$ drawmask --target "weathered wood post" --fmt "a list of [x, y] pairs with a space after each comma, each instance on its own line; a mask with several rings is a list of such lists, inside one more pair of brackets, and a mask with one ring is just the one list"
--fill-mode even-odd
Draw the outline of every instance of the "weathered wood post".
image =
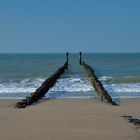
[[66, 56], [67, 57], [66, 61], [68, 64], [69, 57], [69, 53], [67, 51]]
[[69, 57], [69, 53], [67, 51], [66, 56], [66, 61], [67, 65], [66, 69], [68, 69]]
[[44, 81], [40, 87], [35, 90], [37, 91], [35, 91], [28, 96], [24, 99], [16, 103], [15, 107], [18, 108], [24, 108], [28, 105], [30, 105], [36, 102], [45, 96], [45, 95], [49, 90], [51, 88], [54, 86], [57, 80], [65, 71], [65, 69], [68, 69], [68, 62], [65, 62], [61, 67], [57, 69], [55, 73], [52, 74], [49, 78]]
[[82, 52], [79, 53], [80, 57], [79, 60], [79, 64], [82, 65]]
[[95, 90], [97, 94], [101, 97], [101, 101], [107, 102], [113, 105], [117, 105], [117, 103], [113, 101], [111, 97], [107, 91], [104, 87], [102, 83], [101, 83], [96, 75], [95, 75], [94, 71], [91, 66], [87, 64], [83, 61], [82, 64], [86, 71], [90, 81], [91, 81], [91, 83]]

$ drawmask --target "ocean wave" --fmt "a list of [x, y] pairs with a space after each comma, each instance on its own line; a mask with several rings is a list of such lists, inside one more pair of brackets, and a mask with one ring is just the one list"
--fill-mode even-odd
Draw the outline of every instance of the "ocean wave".
[[81, 78], [62, 78], [64, 79], [59, 79], [55, 85], [50, 91], [54, 91], [67, 92], [86, 92], [94, 90], [91, 84], [87, 79]]
[[104, 84], [104, 86], [109, 92], [113, 92], [128, 93], [140, 93], [140, 83], [133, 83], [131, 84], [126, 83], [122, 84]]
[[[0, 93], [22, 93], [20, 92], [25, 93], [30, 93], [36, 90], [45, 80], [46, 79], [37, 78], [35, 79], [31, 79], [15, 80], [10, 80], [5, 82], [3, 81], [0, 82]], [[61, 78], [63, 79], [58, 79], [54, 87], [49, 90], [54, 92], [56, 91], [65, 92], [85, 92], [93, 90], [93, 89], [90, 83], [87, 79], [77, 78]]]
[[140, 83], [140, 76], [118, 76], [120, 77], [114, 76], [103, 76], [99, 77], [99, 80], [103, 82], [116, 83]]
[[105, 81], [109, 81], [113, 79], [113, 77], [109, 76], [102, 76], [98, 78], [100, 79], [99, 80], [103, 82]]
[[[50, 89], [46, 97], [59, 98], [91, 98], [95, 97], [94, 92], [95, 94], [95, 91], [90, 82], [87, 78], [67, 78], [61, 77], [63, 78], [58, 79], [56, 83], [53, 88]], [[0, 83], [0, 98], [23, 98], [27, 96], [31, 93], [35, 91], [45, 80], [44, 78], [36, 78], [26, 79], [27, 78], [20, 80], [1, 80]], [[100, 79], [103, 83], [103, 84], [106, 89], [112, 96], [112, 97], [116, 96], [123, 97], [129, 96], [127, 97], [140, 97], [140, 82], [138, 83], [111, 83], [106, 81], [112, 79], [112, 77], [100, 77]]]
[[8, 80], [4, 81], [6, 80], [1, 80], [0, 83], [0, 93], [30, 93], [34, 91], [35, 91], [36, 87], [37, 89], [45, 79], [37, 78], [35, 79], [31, 79], [15, 80]]

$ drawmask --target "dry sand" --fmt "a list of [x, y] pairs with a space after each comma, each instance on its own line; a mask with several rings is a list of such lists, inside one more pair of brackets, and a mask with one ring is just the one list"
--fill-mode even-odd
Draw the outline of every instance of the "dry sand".
[[106, 104], [94, 99], [86, 100], [81, 100], [77, 99], [73, 100], [55, 100], [43, 101], [35, 105], [30, 106], [25, 109], [14, 109], [15, 100], [0, 100], [0, 139], [3, 140], [140, 140], [140, 135], [136, 129], [133, 124], [127, 123], [129, 122], [120, 116], [125, 115], [129, 115], [136, 116], [140, 117], [140, 99], [129, 99], [121, 101], [120, 106], [113, 106]]

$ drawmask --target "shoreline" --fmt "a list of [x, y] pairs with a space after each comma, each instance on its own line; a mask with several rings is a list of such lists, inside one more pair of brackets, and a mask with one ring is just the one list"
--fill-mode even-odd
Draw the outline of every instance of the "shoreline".
[[0, 131], [1, 129], [0, 135], [1, 139], [6, 140], [13, 140], [17, 139], [26, 140], [39, 140], [37, 139], [43, 140], [47, 139], [48, 140], [72, 140], [70, 139], [77, 140], [77, 139], [84, 140], [89, 140], [93, 139], [98, 140], [102, 140], [106, 139], [111, 140], [139, 140], [140, 134], [136, 129], [137, 128], [122, 117], [124, 115], [130, 115], [136, 117], [140, 117], [140, 112], [139, 108], [140, 104], [140, 99], [121, 99], [120, 106], [112, 106], [108, 104], [102, 102], [96, 99], [72, 99], [46, 100], [48, 101], [42, 100], [37, 103], [30, 106], [24, 109], [18, 109], [14, 108], [15, 103], [20, 100], [6, 99], [0, 99]]

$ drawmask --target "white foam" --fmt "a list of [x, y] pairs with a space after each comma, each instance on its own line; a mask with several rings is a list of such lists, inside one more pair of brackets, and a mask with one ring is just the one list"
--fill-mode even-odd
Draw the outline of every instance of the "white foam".
[[[50, 90], [47, 94], [48, 96], [62, 98], [89, 98], [94, 96], [94, 95], [89, 93], [95, 93], [94, 89], [88, 79], [84, 78], [60, 78], [56, 83], [54, 87], [50, 89]], [[25, 79], [21, 81], [16, 81], [12, 80], [6, 81], [5, 82], [1, 80], [0, 83], [0, 98], [22, 98], [24, 97], [28, 94], [35, 91], [35, 90], [46, 80], [42, 78], [37, 78], [35, 79]], [[112, 94], [111, 96], [116, 98], [118, 97], [125, 98], [140, 97], [140, 83], [113, 83], [103, 82], [104, 87], [105, 87], [110, 94]], [[109, 77], [102, 77], [102, 81], [104, 79], [109, 79]]]
[[[79, 94], [73, 95], [73, 92], [82, 93], [87, 92], [93, 90], [93, 88], [88, 80], [83, 78], [62, 78], [57, 81], [54, 87], [50, 89], [50, 90], [47, 94], [47, 95], [52, 97], [62, 95], [65, 99], [65, 95], [68, 97], [72, 97], [76, 98], [77, 95], [79, 98], [86, 95], [83, 95]], [[8, 82], [1, 82], [0, 85], [0, 98], [10, 98], [8, 99], [15, 98], [21, 98], [25, 97], [30, 93], [35, 91], [45, 80], [46, 79], [37, 78], [35, 79], [25, 79], [21, 81], [18, 80], [18, 81], [9, 80]], [[70, 95], [63, 94], [64, 92], [68, 92], [71, 93]], [[61, 92], [62, 94], [59, 93]]]
[[135, 83], [127, 84], [129, 83], [125, 83], [121, 84], [104, 84], [105, 87], [108, 91], [113, 92], [121, 92], [124, 93], [122, 92], [133, 93], [140, 93], [140, 83]]
[[99, 77], [99, 80], [103, 82], [105, 81], [112, 80], [113, 77], [109, 76], [103, 76]]
[[65, 78], [63, 79], [59, 79], [55, 85], [50, 91], [54, 91], [67, 92], [87, 92], [93, 90], [94, 90], [91, 84], [90, 83], [87, 79], [79, 78]]
[[45, 79], [25, 79], [19, 82], [13, 81], [10, 80], [9, 82], [4, 83], [0, 83], [0, 93], [30, 93], [36, 90], [36, 88], [38, 88], [44, 80]]

